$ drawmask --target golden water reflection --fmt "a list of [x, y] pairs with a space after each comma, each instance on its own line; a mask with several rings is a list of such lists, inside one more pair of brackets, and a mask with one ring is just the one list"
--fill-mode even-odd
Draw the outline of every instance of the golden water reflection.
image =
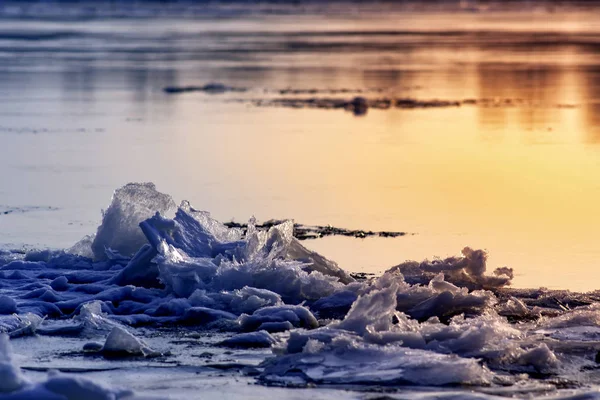
[[[306, 243], [350, 270], [379, 272], [404, 260], [456, 254], [465, 246], [489, 249], [492, 267], [507, 265], [516, 269], [515, 285], [590, 290], [600, 288], [600, 234], [600, 79], [599, 24], [594, 13], [554, 14], [541, 13], [437, 14], [420, 15], [404, 12], [316, 19], [312, 16], [264, 16], [243, 21], [177, 20], [91, 21], [71, 27], [83, 38], [58, 44], [41, 41], [25, 52], [20, 44], [6, 43], [0, 58], [3, 127], [50, 129], [55, 135], [6, 135], [6, 146], [0, 147], [0, 186], [10, 188], [0, 197], [5, 204], [27, 204], [39, 198], [65, 210], [64, 215], [84, 214], [81, 231], [46, 245], [64, 247], [94, 229], [93, 222], [113, 188], [131, 181], [154, 181], [159, 189], [211, 212], [220, 220], [291, 218], [306, 224], [326, 224], [359, 229], [409, 231], [416, 235], [395, 239], [359, 241], [335, 237]], [[387, 92], [368, 95], [451, 100], [473, 99], [478, 104], [458, 107], [384, 111], [372, 110], [359, 119], [341, 110], [261, 108], [249, 106], [244, 100], [264, 96], [265, 89], [290, 88], [384, 88]], [[211, 81], [251, 89], [245, 94], [167, 96], [161, 91], [164, 86], [205, 84]], [[10, 21], [0, 21], [4, 32], [15, 28]], [[26, 239], [33, 228], [21, 228]], [[5, 231], [18, 231], [17, 221]], [[87, 136], [73, 129], [82, 125]], [[56, 218], [57, 227], [65, 218]]]

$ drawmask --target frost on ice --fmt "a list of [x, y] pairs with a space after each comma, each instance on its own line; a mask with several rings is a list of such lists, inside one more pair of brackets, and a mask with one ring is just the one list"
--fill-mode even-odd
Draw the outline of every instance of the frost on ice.
[[596, 297], [559, 292], [508, 289], [514, 271], [504, 267], [487, 274], [487, 253], [465, 247], [461, 256], [431, 261], [402, 263], [376, 278], [357, 281], [335, 263], [304, 247], [294, 236], [294, 225], [290, 220], [261, 231], [251, 219], [246, 230], [227, 227], [185, 201], [177, 209], [171, 197], [157, 191], [153, 184], [129, 184], [116, 191], [95, 236], [86, 237], [68, 251], [40, 251], [24, 254], [5, 252], [0, 255], [0, 331], [6, 333], [0, 341], [2, 377], [1, 390], [109, 393], [85, 380], [50, 375], [46, 383], [30, 385], [11, 361], [7, 338], [35, 334], [86, 338], [85, 353], [151, 356], [158, 354], [139, 337], [138, 327], [184, 327], [195, 330], [212, 330], [228, 334], [218, 345], [233, 348], [273, 348], [273, 355], [260, 366], [260, 381], [271, 384], [452, 385], [498, 386], [517, 385], [541, 374], [567, 374], [576, 365], [591, 365], [594, 354], [581, 353], [581, 344], [598, 339], [580, 326], [600, 329], [600, 309], [592, 304]]

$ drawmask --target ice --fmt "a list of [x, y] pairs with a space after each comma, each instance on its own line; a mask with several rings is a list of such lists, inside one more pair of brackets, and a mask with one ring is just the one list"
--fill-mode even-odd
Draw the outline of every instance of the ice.
[[260, 331], [266, 331], [270, 333], [281, 332], [292, 330], [294, 326], [291, 322], [287, 321], [281, 321], [275, 322], [269, 321], [271, 322], [264, 322], [259, 325], [257, 329]]
[[64, 291], [68, 290], [69, 286], [68, 283], [68, 279], [63, 275], [62, 275], [51, 281], [50, 285], [54, 290], [59, 291]]
[[517, 361], [520, 364], [533, 366], [538, 372], [546, 372], [553, 371], [559, 364], [557, 357], [548, 347], [544, 342], [538, 346], [520, 355]]
[[24, 314], [14, 314], [0, 318], [0, 332], [7, 333], [11, 337], [16, 337], [32, 335], [34, 334], [44, 319], [38, 315], [29, 312]]
[[333, 293], [344, 285], [338, 280], [342, 270], [333, 264], [324, 263], [323, 259], [315, 265], [308, 257], [300, 260], [291, 257], [299, 253], [304, 257], [310, 256], [310, 252], [301, 250], [301, 245], [292, 246], [293, 252], [288, 251], [293, 242], [291, 237], [293, 226], [291, 222], [273, 227], [267, 232], [261, 232], [249, 229], [245, 242], [219, 242], [186, 213], [179, 209], [169, 231], [164, 228], [167, 224], [164, 218], [156, 216], [144, 222], [144, 230], [151, 243], [155, 243], [158, 254], [153, 260], [158, 264], [160, 280], [178, 296], [188, 297], [196, 290], [233, 290], [251, 287], [277, 292], [284, 300], [290, 301], [315, 300]]
[[5, 393], [13, 392], [18, 390], [28, 383], [22, 375], [20, 369], [13, 363], [9, 339], [6, 334], [0, 334], [0, 392]]
[[[245, 231], [224, 225], [184, 201], [171, 218], [166, 214], [174, 205], [170, 197], [156, 191], [152, 184], [130, 184], [117, 190], [98, 230], [94, 258], [85, 255], [85, 242], [91, 252], [89, 237], [76, 251], [45, 250], [16, 253], [4, 257], [0, 270], [0, 330], [16, 340], [58, 336], [81, 341], [71, 350], [78, 354], [98, 353], [107, 357], [118, 355], [145, 357], [159, 355], [147, 345], [167, 331], [166, 336], [186, 332], [198, 339], [198, 346], [216, 346], [214, 352], [231, 352], [236, 360], [242, 352], [264, 352], [270, 348], [274, 355], [252, 374], [260, 374], [260, 381], [268, 384], [321, 385], [434, 385], [515, 386], [540, 381], [538, 377], [559, 376], [580, 383], [593, 381], [595, 352], [600, 335], [600, 313], [598, 293], [578, 294], [562, 291], [508, 289], [513, 270], [501, 267], [488, 276], [485, 251], [463, 248], [463, 256], [431, 261], [403, 263], [379, 276], [357, 281], [331, 261], [305, 248], [294, 236], [294, 222], [284, 221], [259, 229], [251, 218]], [[24, 382], [16, 393], [51, 398], [64, 389], [71, 393], [118, 397], [118, 392], [62, 375], [34, 385]], [[8, 369], [18, 381], [18, 370], [7, 360]], [[176, 340], [164, 346], [178, 346]]]
[[61, 396], [69, 400], [85, 399], [88, 400], [107, 400], [127, 398], [132, 396], [134, 392], [128, 391], [118, 391], [112, 390], [84, 378], [73, 377], [60, 374], [53, 373], [49, 375], [48, 380], [43, 384], [43, 388], [54, 394]]
[[376, 283], [385, 287], [379, 290], [374, 290], [357, 298], [342, 322], [331, 324], [337, 328], [355, 332], [360, 335], [364, 335], [371, 333], [390, 330], [392, 326], [392, 318], [396, 313], [396, 294], [399, 290], [399, 286], [391, 274], [386, 274]]
[[268, 383], [285, 383], [289, 377], [299, 378], [303, 383], [336, 384], [362, 384], [393, 385], [412, 384], [433, 386], [454, 384], [485, 385], [491, 382], [493, 374], [474, 359], [466, 359], [453, 355], [438, 354], [430, 351], [410, 349], [395, 345], [381, 346], [363, 343], [347, 336], [339, 335], [329, 343], [315, 348], [313, 341], [305, 346], [307, 352], [284, 355], [267, 361], [261, 379]]
[[323, 297], [312, 304], [311, 309], [316, 311], [321, 318], [332, 318], [339, 319], [345, 316], [354, 302], [357, 298], [357, 294], [355, 292], [348, 290], [343, 290], [335, 293], [330, 296]]
[[209, 212], [194, 209], [188, 201], [183, 201], [179, 207], [181, 211], [192, 217], [208, 233], [221, 243], [234, 242], [239, 241], [243, 239], [243, 230], [236, 228], [229, 228], [211, 217]]
[[3, 398], [20, 399], [59, 400], [57, 399], [76, 400], [84, 399], [95, 400], [115, 400], [133, 396], [133, 392], [126, 390], [116, 390], [110, 389], [86, 379], [55, 373], [50, 373], [45, 381], [34, 384], [24, 378], [19, 367], [14, 362], [8, 336], [0, 333], [0, 393], [3, 393]]
[[[301, 381], [331, 383], [340, 377], [354, 383], [377, 382], [377, 378], [361, 369], [370, 361], [361, 358], [375, 349], [390, 351], [390, 347], [398, 347], [404, 351], [408, 348], [424, 351], [419, 354], [433, 370], [438, 369], [437, 362], [447, 362], [436, 357], [443, 354], [459, 357], [461, 363], [471, 359], [472, 365], [468, 365], [469, 375], [458, 377], [451, 374], [439, 375], [439, 383], [426, 375], [431, 371], [424, 372], [422, 380], [432, 379], [428, 385], [447, 384], [455, 378], [465, 383], [472, 379], [491, 379], [493, 374], [489, 371], [476, 371], [477, 359], [484, 359], [489, 366], [504, 369], [506, 365], [527, 366], [543, 372], [554, 371], [559, 364], [557, 357], [545, 344], [535, 347], [525, 340], [525, 333], [509, 324], [505, 318], [500, 316], [490, 306], [480, 315], [469, 318], [461, 315], [452, 318], [448, 324], [443, 324], [436, 318], [420, 323], [408, 315], [397, 310], [397, 295], [406, 288], [401, 276], [397, 272], [385, 274], [370, 284], [355, 301], [343, 320], [309, 332], [292, 332], [282, 351], [287, 354], [270, 361], [271, 368], [265, 380], [274, 381], [288, 377], [287, 370], [302, 371]], [[471, 296], [464, 289], [448, 283], [439, 275], [427, 288], [432, 293], [440, 292], [453, 296]], [[382, 368], [381, 375], [390, 374], [389, 379], [396, 383], [416, 383], [416, 378], [403, 375], [397, 366], [388, 371], [382, 363], [378, 366], [372, 365], [371, 369]], [[333, 369], [335, 377], [325, 374], [327, 361], [344, 362], [345, 367], [362, 377], [354, 379], [346, 375], [347, 371], [337, 371]], [[320, 366], [309, 363], [305, 357], [294, 354], [308, 352], [315, 357], [322, 357]], [[395, 353], [399, 366], [405, 361], [398, 358], [400, 353]], [[341, 347], [335, 345], [343, 338], [345, 344]], [[458, 306], [451, 301], [449, 307]]]
[[237, 314], [246, 313], [252, 313], [262, 307], [283, 305], [280, 295], [272, 291], [245, 286], [241, 289], [232, 291], [222, 291], [218, 293], [210, 293], [205, 290], [196, 289], [189, 298], [190, 303], [195, 306], [202, 306], [214, 308], [230, 310]]
[[209, 286], [223, 290], [234, 290], [249, 286], [275, 291], [291, 300], [317, 299], [332, 293], [344, 283], [352, 281], [348, 274], [334, 263], [303, 247], [293, 236], [293, 223], [289, 221], [272, 227], [267, 231], [257, 231], [250, 223], [245, 239], [240, 241], [240, 230], [227, 228], [210, 219], [206, 213], [200, 213], [184, 202], [171, 221], [158, 214], [142, 223], [142, 229], [148, 240], [158, 253], [154, 261], [158, 264], [160, 280], [181, 296], [187, 297], [197, 289], [205, 289]]
[[139, 285], [148, 287], [154, 287], [159, 285], [158, 277], [159, 273], [158, 266], [152, 262], [153, 258], [158, 254], [154, 248], [148, 244], [144, 244], [135, 255], [121, 271], [115, 275], [111, 282], [120, 285], [138, 284]]
[[595, 304], [588, 306], [579, 308], [575, 310], [568, 311], [562, 315], [548, 320], [542, 323], [543, 328], [564, 328], [576, 326], [600, 326], [600, 304]]
[[107, 338], [102, 350], [106, 354], [113, 356], [130, 355], [136, 355], [147, 356], [156, 354], [156, 352], [148, 347], [145, 343], [126, 330], [116, 325], [111, 331]]
[[500, 306], [497, 310], [501, 315], [508, 316], [516, 318], [523, 318], [534, 314], [527, 306], [523, 301], [513, 296], [511, 296], [507, 301]]
[[91, 249], [95, 258], [101, 260], [107, 259], [105, 249], [111, 249], [127, 256], [132, 256], [147, 241], [139, 228], [139, 223], [158, 212], [165, 214], [174, 209], [175, 205], [171, 197], [156, 191], [155, 185], [151, 183], [130, 183], [115, 191], [111, 203], [108, 208], [103, 214], [102, 222], [91, 245]]
[[231, 321], [235, 320], [236, 316], [233, 314], [225, 311], [210, 309], [212, 308], [198, 307], [191, 307], [185, 311], [181, 321], [186, 324], [191, 325], [204, 325], [222, 320]]
[[262, 308], [256, 311], [251, 315], [243, 314], [239, 317], [238, 322], [243, 330], [250, 331], [258, 329], [262, 325], [266, 323], [283, 323], [288, 322], [296, 327], [301, 327], [309, 329], [318, 327], [318, 321], [308, 309], [302, 306], [282, 305], [284, 306], [272, 306]]
[[2, 295], [0, 297], [0, 314], [12, 314], [17, 312], [17, 304], [15, 300], [10, 297]]
[[102, 351], [103, 347], [104, 347], [102, 343], [96, 342], [87, 342], [83, 347], [84, 352], [90, 352], [94, 353]]
[[93, 244], [95, 239], [95, 234], [90, 235], [86, 235], [80, 240], [72, 246], [65, 251], [68, 253], [90, 258], [90, 259], [94, 258], [94, 253], [92, 249]]
[[260, 330], [255, 332], [238, 334], [232, 337], [221, 342], [220, 345], [226, 347], [230, 347], [234, 348], [238, 347], [247, 348], [267, 348], [272, 346], [276, 341], [269, 333], [263, 330]]
[[462, 251], [463, 257], [450, 257], [443, 260], [425, 261], [420, 263], [416, 262], [407, 262], [394, 267], [389, 271], [398, 271], [403, 274], [407, 282], [412, 283], [427, 284], [441, 272], [443, 272], [445, 281], [452, 283], [461, 287], [465, 287], [471, 289], [486, 289], [502, 287], [510, 284], [513, 277], [513, 270], [505, 267], [496, 269], [492, 275], [486, 275], [487, 265], [487, 253], [482, 250], [474, 250], [466, 246]]

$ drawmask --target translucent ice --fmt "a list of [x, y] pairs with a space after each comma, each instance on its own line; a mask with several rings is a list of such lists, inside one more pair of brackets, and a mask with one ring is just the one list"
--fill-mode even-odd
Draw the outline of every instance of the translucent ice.
[[126, 256], [132, 256], [146, 241], [138, 225], [144, 220], [150, 217], [158, 211], [164, 214], [174, 209], [175, 205], [171, 197], [156, 191], [155, 185], [151, 183], [130, 183], [116, 190], [108, 208], [103, 214], [102, 222], [91, 245], [92, 253], [96, 259], [102, 260], [107, 258], [105, 251], [109, 248]]
[[505, 267], [496, 269], [492, 275], [486, 275], [487, 265], [487, 253], [483, 250], [474, 250], [466, 246], [462, 251], [463, 257], [450, 257], [443, 260], [425, 261], [420, 263], [416, 262], [407, 262], [399, 265], [391, 269], [391, 271], [397, 270], [403, 274], [407, 282], [414, 283], [426, 284], [432, 280], [440, 272], [444, 273], [445, 280], [459, 286], [471, 289], [485, 289], [501, 287], [510, 284], [513, 277], [513, 270]]
[[111, 331], [107, 338], [102, 350], [104, 353], [112, 355], [139, 355], [146, 356], [156, 354], [153, 350], [148, 347], [145, 343], [123, 328], [116, 326]]

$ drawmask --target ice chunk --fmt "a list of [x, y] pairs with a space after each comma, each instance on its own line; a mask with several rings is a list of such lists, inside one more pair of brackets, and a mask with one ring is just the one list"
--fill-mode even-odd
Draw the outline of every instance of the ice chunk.
[[172, 299], [162, 302], [154, 311], [150, 311], [151, 314], [157, 316], [180, 316], [184, 314], [191, 306], [190, 302], [186, 299], [176, 298], [178, 299]]
[[254, 332], [238, 334], [232, 337], [221, 342], [220, 343], [221, 346], [230, 347], [237, 348], [235, 347], [250, 348], [267, 348], [271, 346], [277, 342], [268, 332], [262, 330]]
[[128, 263], [110, 282], [120, 285], [128, 285], [132, 284], [137, 286], [150, 287], [156, 287], [160, 285], [158, 278], [159, 274], [158, 267], [152, 260], [158, 253], [150, 244], [144, 244], [135, 255]]
[[196, 289], [215, 291], [233, 291], [237, 289], [242, 289], [246, 286], [278, 293], [285, 302], [300, 302], [307, 299], [318, 299], [323, 296], [330, 295], [343, 286], [336, 278], [324, 275], [318, 272], [306, 272], [300, 262], [278, 258], [271, 254], [256, 256], [251, 259], [238, 261], [219, 257], [215, 258], [201, 257], [191, 258], [182, 251], [170, 245], [165, 245], [161, 247], [160, 253], [155, 259], [159, 267], [160, 279], [171, 290], [177, 295], [183, 297], [189, 297]]
[[231, 293], [231, 297], [228, 306], [234, 313], [252, 313], [261, 308], [273, 306], [279, 306], [283, 305], [280, 295], [272, 291], [268, 290], [245, 286], [241, 289], [235, 290]]
[[94, 258], [94, 253], [92, 249], [92, 246], [95, 240], [96, 234], [86, 235], [71, 247], [64, 251], [71, 254], [77, 255], [91, 259]]
[[412, 317], [421, 321], [426, 320], [433, 316], [446, 320], [451, 317], [460, 314], [477, 315], [492, 307], [497, 301], [495, 297], [491, 292], [481, 291], [475, 291], [471, 293], [462, 292], [442, 291], [444, 292], [433, 294], [431, 297], [406, 311]]
[[151, 183], [129, 183], [115, 191], [111, 203], [105, 212], [101, 223], [91, 246], [94, 258], [101, 260], [106, 259], [105, 249], [110, 248], [124, 255], [133, 255], [147, 241], [138, 225], [143, 221], [158, 212], [163, 214], [167, 213], [175, 208], [175, 204], [170, 196], [156, 191], [155, 185]]
[[329, 318], [342, 319], [350, 309], [352, 305], [357, 298], [357, 294], [355, 292], [348, 290], [343, 290], [326, 297], [322, 297], [311, 305], [311, 309], [317, 312], [320, 318]]
[[165, 218], [158, 213], [140, 224], [142, 230], [150, 243], [155, 249], [160, 250], [162, 242], [175, 247], [187, 255], [194, 257], [212, 257], [222, 253], [229, 256], [233, 253], [237, 253], [236, 248], [244, 245], [240, 241], [242, 237], [242, 231], [236, 228], [228, 228], [211, 218], [207, 212], [196, 210], [185, 200], [178, 209], [174, 219]]
[[493, 375], [487, 368], [483, 367], [474, 359], [467, 359], [452, 355], [446, 355], [424, 350], [409, 349], [395, 345], [381, 346], [362, 343], [349, 336], [339, 335], [328, 344], [319, 345], [315, 342], [305, 343], [306, 352], [284, 355], [265, 362], [261, 380], [268, 383], [285, 383], [290, 377], [294, 377], [305, 383], [332, 384], [353, 384], [386, 385], [411, 384], [433, 386], [455, 384], [484, 385], [490, 383]]
[[425, 348], [425, 341], [417, 331], [418, 327], [417, 321], [409, 320], [405, 314], [396, 311], [396, 298], [399, 287], [399, 276], [389, 273], [384, 275], [374, 282], [371, 288], [357, 298], [344, 320], [330, 324], [327, 328], [349, 331], [355, 333], [368, 342], [381, 344], [396, 343], [415, 348]]
[[523, 318], [531, 315], [535, 315], [523, 301], [513, 296], [510, 297], [510, 298], [496, 308], [499, 314], [505, 316], [515, 318]]
[[566, 328], [576, 326], [600, 326], [600, 304], [596, 303], [589, 306], [567, 311], [564, 314], [541, 323], [541, 327], [548, 329], [549, 328]]
[[24, 259], [25, 261], [38, 262], [40, 261], [47, 262], [54, 256], [55, 256], [57, 252], [47, 249], [45, 250], [36, 250], [27, 252]]
[[483, 250], [474, 250], [466, 246], [462, 251], [463, 257], [450, 257], [443, 260], [427, 261], [419, 263], [410, 261], [399, 265], [389, 270], [392, 271], [398, 271], [403, 274], [407, 282], [414, 284], [427, 284], [441, 272], [445, 275], [445, 281], [461, 287], [465, 287], [472, 290], [477, 289], [488, 289], [502, 287], [510, 284], [513, 277], [513, 270], [505, 267], [496, 269], [492, 275], [486, 275], [487, 265], [487, 253]]
[[326, 276], [330, 276], [337, 277], [341, 283], [347, 284], [354, 281], [350, 274], [341, 268], [333, 261], [328, 259], [317, 253], [307, 249], [296, 238], [292, 238], [288, 247], [286, 257], [295, 260], [300, 261], [308, 265], [307, 271], [314, 271], [319, 272]]
[[40, 333], [47, 335], [78, 335], [82, 334], [87, 336], [94, 335], [103, 332], [108, 332], [114, 327], [120, 325], [116, 322], [109, 320], [107, 316], [102, 310], [102, 301], [94, 300], [83, 304], [80, 308], [78, 314], [70, 320], [53, 320], [46, 323], [43, 327], [39, 329]]
[[0, 295], [0, 314], [9, 314], [16, 313], [17, 311], [17, 305], [16, 301], [12, 298], [4, 295]]
[[154, 260], [158, 266], [159, 278], [172, 292], [181, 297], [188, 297], [196, 290], [217, 291], [232, 291], [249, 287], [268, 290], [280, 294], [282, 300], [289, 302], [300, 302], [304, 300], [315, 300], [332, 294], [343, 287], [342, 279], [349, 281], [353, 280], [336, 265], [320, 256], [305, 249], [293, 238], [293, 223], [289, 221], [272, 227], [267, 231], [259, 231], [250, 222], [245, 240], [236, 240], [241, 236], [239, 231], [227, 228], [213, 220], [207, 214], [195, 210], [184, 201], [173, 220], [157, 215], [144, 221], [140, 225], [150, 244], [158, 253]]
[[281, 298], [278, 294], [268, 290], [245, 286], [241, 289], [237, 289], [233, 291], [224, 291], [216, 293], [210, 293], [205, 290], [196, 290], [189, 298], [192, 305], [213, 308], [217, 308], [223, 310], [228, 310], [236, 314], [247, 313], [252, 313], [262, 307], [283, 305]]
[[374, 290], [369, 293], [359, 296], [352, 305], [350, 310], [342, 322], [331, 325], [337, 328], [355, 332], [360, 335], [364, 335], [370, 332], [387, 331], [391, 329], [392, 325], [392, 318], [396, 312], [396, 294], [399, 288], [398, 284], [394, 281], [394, 277], [389, 273], [379, 279], [381, 285], [388, 286], [378, 290]]
[[119, 356], [136, 355], [147, 356], [156, 354], [156, 352], [151, 349], [141, 340], [137, 338], [129, 332], [120, 327], [116, 326], [111, 330], [101, 351], [107, 355], [114, 356]]
[[251, 331], [255, 330], [265, 323], [272, 322], [288, 322], [297, 327], [301, 327], [309, 329], [313, 329], [318, 327], [318, 322], [314, 316], [307, 308], [300, 306], [282, 305], [284, 306], [274, 306], [262, 308], [256, 311], [251, 315], [243, 314], [238, 318], [238, 322], [243, 330], [247, 331]]
[[14, 337], [26, 336], [35, 334], [36, 331], [41, 323], [43, 322], [44, 318], [32, 313], [28, 312], [28, 313], [18, 315], [14, 314], [10, 316], [10, 320], [8, 324], [0, 323], [0, 331], [6, 332], [11, 338]]
[[541, 343], [540, 345], [524, 353], [518, 358], [517, 362], [520, 364], [533, 366], [537, 371], [542, 372], [546, 372], [551, 371], [556, 368], [558, 364], [558, 360], [556, 356], [548, 347], [545, 343]]
[[222, 243], [232, 242], [236, 242], [243, 239], [243, 230], [238, 228], [229, 228], [211, 217], [209, 212], [194, 209], [188, 201], [183, 201], [179, 208], [180, 210], [193, 218], [205, 231], [213, 236], [217, 240]]

